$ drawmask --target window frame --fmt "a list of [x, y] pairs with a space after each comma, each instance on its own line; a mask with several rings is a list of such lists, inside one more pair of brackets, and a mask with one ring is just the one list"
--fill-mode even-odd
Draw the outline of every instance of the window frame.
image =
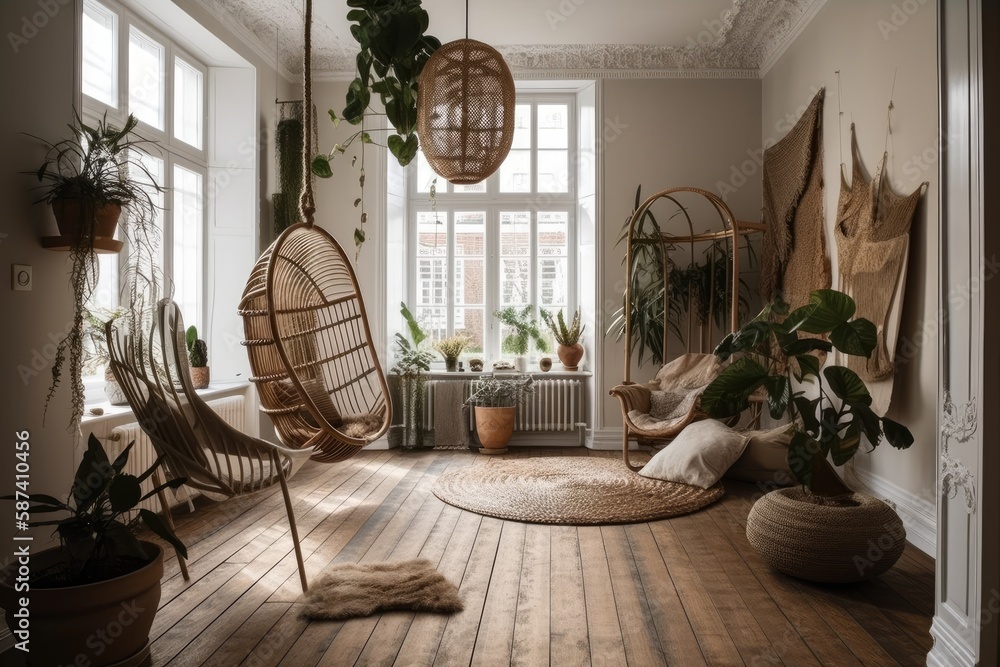
[[[79, 91], [82, 102], [81, 116], [85, 123], [93, 124], [106, 115], [108, 121], [122, 126], [129, 115], [129, 59], [130, 37], [133, 27], [164, 48], [163, 97], [164, 130], [160, 130], [140, 119], [136, 130], [140, 135], [158, 143], [150, 155], [163, 161], [163, 177], [160, 185], [166, 189], [162, 209], [157, 211], [157, 223], [160, 227], [159, 260], [166, 281], [174, 282], [174, 218], [173, 193], [174, 169], [178, 166], [198, 174], [202, 185], [198, 243], [199, 249], [198, 312], [186, 314], [187, 323], [202, 325], [208, 321], [206, 272], [207, 217], [209, 202], [209, 164], [207, 148], [210, 144], [209, 101], [209, 67], [163, 33], [114, 0], [85, 0], [80, 4], [79, 71]], [[82, 19], [85, 5], [94, 5], [116, 16], [116, 34], [117, 108], [83, 92], [83, 52]], [[201, 149], [175, 137], [174, 104], [174, 69], [177, 58], [201, 73]], [[111, 267], [115, 275], [111, 283], [116, 286], [123, 284], [122, 265], [117, 255]], [[88, 392], [88, 403], [104, 401], [96, 385], [93, 392]], [[87, 376], [85, 380], [89, 389], [92, 382], [100, 376]], [[120, 293], [115, 293], [113, 303], [120, 303]]]
[[[557, 212], [566, 214], [566, 250], [567, 276], [565, 309], [571, 314], [579, 305], [579, 291], [575, 278], [579, 265], [574, 249], [578, 245], [577, 222], [578, 197], [576, 168], [579, 158], [576, 93], [539, 93], [518, 90], [516, 104], [531, 103], [531, 153], [530, 192], [511, 193], [500, 192], [500, 169], [487, 178], [485, 192], [455, 192], [453, 185], [438, 178], [433, 205], [428, 192], [419, 192], [417, 159], [407, 168], [406, 274], [408, 278], [405, 291], [407, 304], [416, 315], [421, 306], [417, 301], [419, 286], [417, 247], [419, 230], [416, 222], [418, 214], [436, 211], [439, 217], [448, 221], [444, 238], [446, 267], [455, 267], [455, 213], [485, 211], [484, 266], [484, 351], [475, 355], [491, 359], [501, 359], [501, 326], [491, 314], [501, 307], [500, 213], [525, 211], [529, 213], [529, 290], [535, 315], [539, 320], [540, 276], [537, 229], [539, 212]], [[538, 192], [538, 152], [538, 129], [538, 106], [548, 104], [563, 104], [567, 110], [567, 191], [562, 193]], [[447, 320], [446, 335], [453, 335], [457, 301], [453, 280], [449, 279], [445, 286]], [[435, 368], [444, 362], [435, 360]], [[528, 354], [538, 353], [533, 348]]]

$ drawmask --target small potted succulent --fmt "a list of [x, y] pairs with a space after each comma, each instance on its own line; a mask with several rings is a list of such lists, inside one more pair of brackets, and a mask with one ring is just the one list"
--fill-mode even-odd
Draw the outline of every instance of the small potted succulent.
[[495, 376], [485, 377], [474, 384], [475, 391], [466, 401], [466, 405], [474, 406], [476, 432], [483, 447], [479, 450], [484, 453], [503, 453], [513, 433], [516, 409], [534, 389], [532, 376], [528, 375], [519, 375], [511, 377], [499, 378]]
[[454, 335], [435, 342], [433, 346], [442, 356], [445, 361], [447, 372], [453, 372], [457, 370], [458, 359], [461, 354], [468, 345], [469, 341], [467, 337], [462, 335]]
[[198, 329], [193, 324], [186, 329], [186, 344], [193, 389], [206, 389], [210, 383], [210, 370], [208, 363], [207, 343], [198, 337]]
[[539, 352], [548, 352], [548, 344], [539, 329], [538, 324], [532, 314], [532, 306], [528, 305], [520, 309], [513, 306], [508, 306], [503, 309], [494, 312], [494, 317], [512, 330], [503, 337], [501, 348], [504, 353], [515, 355], [515, 368], [522, 373], [527, 370], [527, 355], [532, 341]]
[[555, 318], [546, 309], [540, 309], [541, 317], [552, 333], [558, 345], [557, 353], [565, 371], [577, 371], [584, 352], [584, 346], [579, 342], [585, 326], [581, 324], [581, 311], [577, 309], [570, 324], [566, 323], [562, 309], [558, 312]]
[[[30, 664], [45, 665], [79, 664], [100, 665], [139, 664], [149, 655], [148, 636], [158, 606], [163, 565], [163, 549], [156, 543], [137, 539], [130, 527], [139, 503], [165, 490], [178, 488], [185, 480], [178, 477], [143, 494], [141, 485], [160, 464], [160, 459], [138, 477], [124, 472], [134, 443], [130, 443], [112, 462], [97, 439], [92, 433], [65, 503], [49, 495], [18, 492], [3, 499], [14, 501], [17, 520], [31, 527], [54, 526], [62, 546], [31, 554], [31, 566], [27, 581], [22, 578], [24, 564], [13, 563], [0, 573], [0, 605], [4, 608], [8, 626], [15, 631], [21, 626], [17, 615], [24, 608], [25, 586], [30, 586], [30, 634], [23, 639], [30, 650]], [[186, 558], [186, 548], [160, 516], [148, 509], [138, 509], [137, 518]], [[110, 643], [97, 640], [114, 623], [121, 631]], [[62, 518], [48, 518], [54, 513], [65, 513]], [[125, 611], [129, 622], [121, 622]]]

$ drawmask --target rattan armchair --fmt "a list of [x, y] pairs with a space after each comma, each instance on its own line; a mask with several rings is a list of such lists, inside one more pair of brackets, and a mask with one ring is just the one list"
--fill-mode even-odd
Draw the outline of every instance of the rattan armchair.
[[[188, 363], [181, 313], [176, 304], [168, 299], [158, 303], [154, 312], [130, 315], [107, 323], [106, 332], [111, 368], [120, 383], [139, 424], [150, 440], [170, 477], [186, 477], [186, 485], [211, 499], [220, 500], [249, 494], [279, 483], [283, 497], [303, 591], [307, 590], [307, 580], [287, 481], [312, 454], [311, 449], [289, 449], [242, 433], [228, 424], [207, 405], [193, 389]], [[173, 524], [166, 498], [161, 492], [159, 497], [167, 522]], [[177, 555], [184, 579], [189, 578], [185, 560]]]

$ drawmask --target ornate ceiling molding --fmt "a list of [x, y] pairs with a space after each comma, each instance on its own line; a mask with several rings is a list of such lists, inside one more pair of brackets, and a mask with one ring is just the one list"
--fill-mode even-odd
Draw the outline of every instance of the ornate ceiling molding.
[[[759, 78], [767, 71], [822, 6], [826, 0], [735, 0], [732, 9], [723, 13], [718, 22], [689, 37], [685, 46], [630, 44], [611, 44], [497, 45], [517, 79], [591, 78]], [[302, 46], [301, 26], [303, 18], [298, 0], [196, 0], [268, 62], [277, 63], [278, 71], [288, 79], [297, 78], [301, 70]], [[353, 77], [356, 46], [338, 38], [334, 30], [320, 18], [313, 25], [313, 69], [317, 80], [346, 80]]]

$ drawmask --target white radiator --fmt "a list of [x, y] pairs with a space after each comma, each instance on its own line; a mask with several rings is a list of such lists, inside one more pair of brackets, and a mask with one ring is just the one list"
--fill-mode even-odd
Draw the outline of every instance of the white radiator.
[[[109, 459], [113, 461], [130, 442], [136, 442], [129, 454], [129, 459], [124, 471], [137, 476], [146, 471], [156, 459], [156, 453], [150, 441], [137, 422], [131, 422], [113, 428], [105, 443]], [[232, 396], [209, 401], [207, 405], [220, 415], [224, 421], [238, 430], [243, 431], [245, 423], [245, 398], [241, 396]], [[143, 501], [139, 507], [157, 512], [161, 509], [157, 498], [154, 496]], [[143, 496], [153, 488], [152, 476], [143, 481], [142, 486]]]
[[[525, 403], [519, 407], [515, 422], [515, 431], [574, 431], [582, 426], [582, 383], [576, 379], [536, 379], [533, 384], [534, 390]], [[462, 382], [464, 387], [462, 394], [464, 401], [474, 392], [479, 380], [432, 380], [427, 382], [423, 425], [426, 430], [432, 430], [434, 423], [434, 395], [436, 387], [447, 382]], [[474, 425], [474, 414], [470, 411], [470, 431]], [[460, 410], [462, 405], [456, 405], [455, 409]]]

